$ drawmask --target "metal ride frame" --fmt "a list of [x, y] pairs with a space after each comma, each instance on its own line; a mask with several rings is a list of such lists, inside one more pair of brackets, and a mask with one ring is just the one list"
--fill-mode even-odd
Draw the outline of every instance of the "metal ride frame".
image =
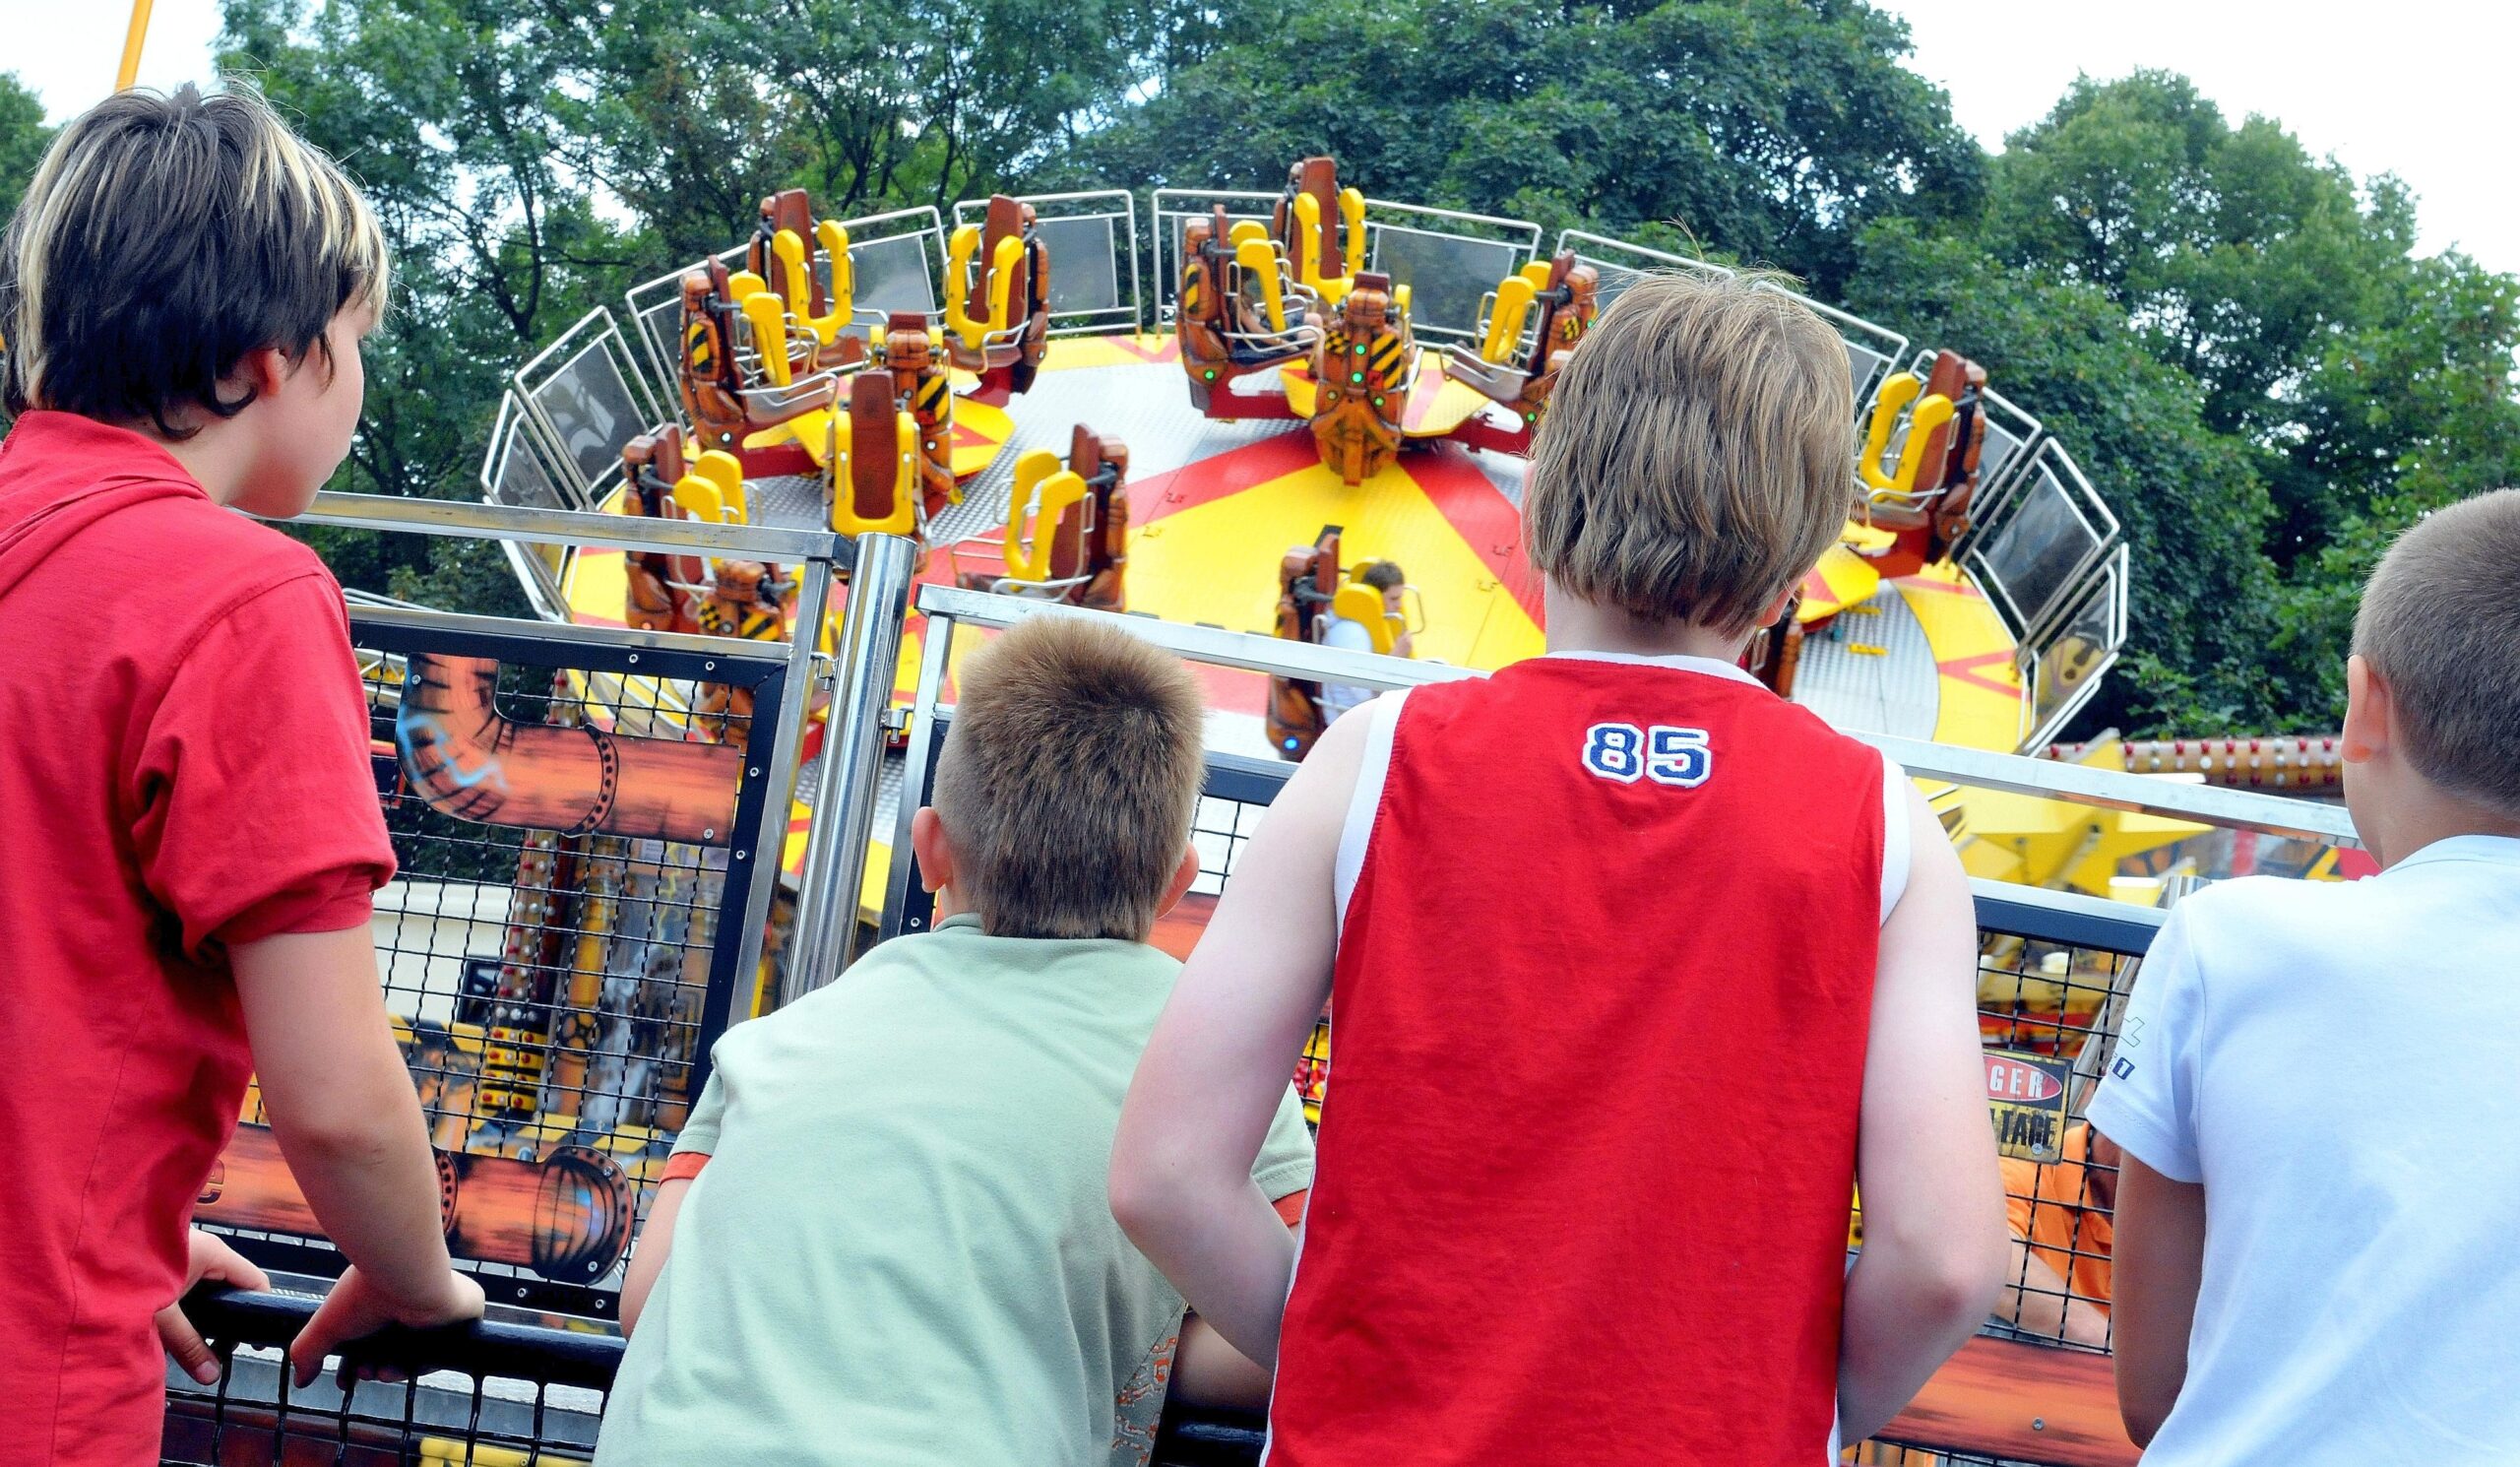
[[[789, 647], [361, 606], [362, 619], [419, 636], [491, 635], [563, 650], [566, 661], [672, 657], [747, 660], [780, 680], [770, 757], [756, 784], [776, 794], [791, 776], [811, 686], [837, 680], [802, 888], [788, 999], [839, 972], [848, 956], [910, 574], [911, 543], [885, 536], [852, 542], [821, 534], [346, 495], [322, 495], [311, 517], [318, 523], [529, 542], [572, 541], [622, 549], [769, 556], [801, 566], [800, 612], [827, 604], [832, 576], [847, 571], [850, 589], [837, 670], [802, 637]], [[283, 1278], [281, 1294], [198, 1298], [204, 1329], [229, 1356], [227, 1372], [211, 1388], [170, 1377], [167, 1461], [209, 1464], [238, 1459], [370, 1463], [465, 1459], [474, 1445], [507, 1449], [500, 1459], [538, 1463], [583, 1460], [620, 1353], [620, 1339], [498, 1296], [489, 1320], [466, 1329], [391, 1337], [362, 1347], [362, 1357], [403, 1368], [409, 1380], [293, 1391], [279, 1379], [275, 1355], [312, 1310], [320, 1279]], [[1995, 1326], [1969, 1345], [1947, 1371], [1980, 1411], [1911, 1413], [1882, 1437], [1982, 1459], [2068, 1466], [2131, 1463], [2109, 1402], [2106, 1353]], [[1460, 669], [932, 586], [916, 600], [929, 624], [914, 705], [902, 819], [919, 804], [952, 714], [939, 700], [958, 628], [996, 629], [1035, 615], [1094, 615], [1196, 663], [1387, 689], [1480, 674]], [[1885, 737], [1868, 738], [1917, 775], [2348, 846], [2356, 840], [2344, 810], [2241, 790], [2173, 784], [2112, 771]], [[2162, 919], [2156, 909], [1979, 880], [1975, 894], [1985, 952], [1981, 985], [2022, 979], [2032, 950], [2067, 954], [2077, 984], [2098, 1002], [2073, 1073], [2095, 1077], [2136, 964]], [[1205, 890], [1216, 890], [1252, 824], [1292, 771], [1284, 763], [1211, 754], [1201, 826]], [[1249, 1419], [1173, 1412], [1158, 1443], [1158, 1464], [1249, 1463], [1259, 1450], [1258, 1422]], [[895, 861], [879, 935], [923, 929], [927, 910], [905, 859]], [[771, 883], [752, 882], [743, 921], [719, 935], [734, 973], [751, 971]], [[788, 814], [783, 799], [760, 798], [744, 839], [752, 852], [774, 851]], [[2031, 1016], [2033, 1028], [2072, 1027]], [[1211, 806], [1232, 810], [1220, 827]]]

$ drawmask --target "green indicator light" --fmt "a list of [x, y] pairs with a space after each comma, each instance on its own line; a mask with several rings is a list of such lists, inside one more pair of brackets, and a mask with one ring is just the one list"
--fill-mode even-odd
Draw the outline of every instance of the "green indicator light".
[[1356, 371], [1352, 373], [1352, 382], [1360, 383], [1364, 380], [1364, 375], [1362, 371]]
[[1373, 406], [1380, 410], [1384, 405], [1384, 397], [1377, 396], [1372, 399]]
[[1216, 378], [1217, 374], [1214, 369], [1206, 369], [1203, 374], [1204, 379], [1212, 381]]
[[1365, 354], [1367, 349], [1365, 345], [1359, 343], [1353, 348], [1354, 354], [1361, 356]]
[[1537, 412], [1526, 414], [1527, 421], [1536, 423], [1537, 419]]

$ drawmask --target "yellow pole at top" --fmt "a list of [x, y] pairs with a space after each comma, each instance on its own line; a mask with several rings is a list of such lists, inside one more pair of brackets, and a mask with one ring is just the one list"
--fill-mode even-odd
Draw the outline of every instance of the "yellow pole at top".
[[116, 91], [128, 90], [135, 85], [143, 46], [152, 11], [153, 0], [133, 0], [132, 12], [118, 73]]

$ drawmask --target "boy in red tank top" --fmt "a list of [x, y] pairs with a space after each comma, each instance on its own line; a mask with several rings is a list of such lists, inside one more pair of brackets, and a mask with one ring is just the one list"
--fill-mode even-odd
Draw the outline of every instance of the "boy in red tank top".
[[166, 1352], [196, 1379], [217, 1379], [219, 1366], [176, 1303], [201, 1278], [261, 1288], [264, 1276], [213, 1236], [186, 1228], [196, 1197], [236, 1122], [251, 1071], [291, 1171], [349, 1267], [290, 1350], [302, 1385], [334, 1345], [392, 1322], [429, 1326], [480, 1313], [481, 1289], [450, 1268], [422, 1114], [385, 1014], [369, 927], [371, 894], [396, 868], [369, 768], [368, 718], [339, 586], [310, 549], [230, 509], [281, 519], [301, 513], [348, 449], [363, 399], [359, 342], [384, 306], [389, 269], [377, 221], [344, 174], [247, 93], [204, 97], [188, 86], [171, 97], [126, 91], [68, 124], [47, 152], [0, 246], [0, 407], [17, 416], [0, 443], [0, 1133], [10, 1144], [10, 1201], [0, 1209], [0, 1467], [131, 1467], [159, 1459]]
[[[1123, 1225], [1209, 1322], [1255, 1361], [1276, 1361], [1272, 1467], [1680, 1461], [1816, 1467], [1886, 1422], [1987, 1313], [2006, 1252], [1974, 1009], [1975, 935], [1968, 885], [1936, 819], [1897, 769], [1739, 671], [1738, 657], [1839, 532], [1850, 501], [1851, 388], [1841, 343], [1806, 307], [1746, 281], [1662, 277], [1625, 291], [1564, 368], [1528, 480], [1525, 541], [1545, 582], [1549, 655], [1475, 679], [1389, 694], [1334, 725], [1268, 812], [1145, 1053], [1117, 1135], [1111, 1198]], [[1334, 1062], [1300, 1252], [1247, 1177], [1285, 1073], [1335, 996]], [[1867, 1244], [1851, 1272], [1843, 1252], [1851, 1188], [1861, 1181]]]

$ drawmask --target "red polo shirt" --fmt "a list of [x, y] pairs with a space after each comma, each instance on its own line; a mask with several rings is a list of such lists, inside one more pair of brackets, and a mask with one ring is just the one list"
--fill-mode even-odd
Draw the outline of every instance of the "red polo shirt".
[[191, 1203], [237, 1118], [251, 1063], [224, 945], [272, 934], [358, 926], [394, 864], [370, 772], [368, 723], [339, 587], [310, 549], [215, 504], [172, 456], [147, 438], [69, 414], [25, 414], [0, 444], [0, 1135], [8, 1141], [9, 1199], [0, 1208], [0, 1464], [137, 1464], [158, 1460], [163, 1366], [150, 1317], [181, 1289]]

